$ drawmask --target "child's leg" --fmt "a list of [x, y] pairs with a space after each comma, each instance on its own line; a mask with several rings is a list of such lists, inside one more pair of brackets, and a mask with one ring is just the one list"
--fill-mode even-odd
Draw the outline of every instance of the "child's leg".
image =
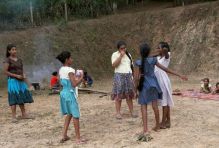
[[20, 107], [22, 114], [22, 118], [26, 118], [27, 116], [24, 104], [18, 106]]
[[12, 105], [11, 107], [12, 113], [12, 117], [13, 119], [16, 118], [16, 105]]
[[171, 125], [170, 116], [170, 108], [171, 107], [167, 106], [167, 116], [166, 125], [169, 129]]
[[76, 138], [78, 140], [80, 140], [80, 129], [79, 118], [74, 118], [73, 116], [73, 122], [75, 130]]
[[64, 126], [63, 133], [63, 139], [64, 139], [68, 138], [67, 133], [67, 131], [69, 127], [70, 122], [72, 118], [72, 116], [71, 115], [67, 115], [65, 118]]
[[117, 118], [121, 118], [121, 112], [120, 114], [122, 100], [115, 100], [116, 112], [116, 116]]
[[161, 124], [161, 128], [166, 128], [165, 125], [167, 119], [168, 107], [169, 106], [164, 106], [162, 107], [163, 111], [163, 114]]
[[147, 105], [141, 105], [142, 118], [143, 124], [143, 132], [146, 133], [148, 132], [147, 119]]
[[131, 116], [133, 116], [133, 103], [132, 99], [126, 99], [127, 105], [128, 105]]
[[81, 140], [80, 133], [80, 129], [79, 118], [74, 118], [73, 116], [73, 121], [75, 130], [76, 138], [76, 143], [78, 144], [82, 144], [86, 142], [86, 140], [82, 139]]
[[153, 130], [157, 131], [161, 128], [160, 127], [159, 123], [160, 125], [159, 121], [160, 123], [159, 118], [159, 112], [157, 100], [153, 101], [152, 102], [152, 107], [154, 111], [156, 123], [155, 128], [154, 126]]

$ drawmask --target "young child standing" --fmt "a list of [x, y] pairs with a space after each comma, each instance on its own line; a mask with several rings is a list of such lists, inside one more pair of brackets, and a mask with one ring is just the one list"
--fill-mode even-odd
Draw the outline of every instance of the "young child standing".
[[23, 71], [23, 64], [21, 59], [17, 57], [17, 50], [15, 45], [11, 44], [10, 43], [7, 47], [6, 52], [6, 58], [4, 62], [4, 72], [8, 77], [8, 101], [12, 111], [12, 122], [18, 122], [17, 118], [16, 117], [16, 107], [18, 104], [20, 108], [22, 113], [22, 119], [30, 119], [26, 113], [25, 107], [24, 104], [27, 103], [32, 103], [33, 101], [32, 95], [31, 94], [28, 89], [28, 87], [25, 81], [26, 79], [25, 75]]
[[[160, 100], [160, 104], [162, 107], [163, 113], [162, 120], [160, 126], [161, 129], [170, 128], [171, 124], [170, 119], [170, 107], [173, 107], [174, 105], [174, 103], [172, 97], [172, 89], [170, 80], [166, 72], [161, 69], [157, 67], [155, 67], [155, 74], [161, 89], [163, 94], [163, 97], [161, 101]], [[157, 57], [157, 61], [162, 65], [167, 68], [169, 66], [170, 60], [170, 49], [168, 43], [164, 42], [160, 42], [158, 47], [161, 51], [160, 55]]]
[[76, 143], [79, 144], [86, 142], [80, 138], [80, 127], [79, 123], [80, 113], [76, 95], [75, 91], [75, 87], [82, 81], [83, 77], [83, 73], [81, 73], [80, 77], [76, 77], [74, 69], [70, 67], [72, 63], [72, 60], [70, 52], [66, 51], [64, 51], [61, 53], [56, 57], [63, 65], [59, 70], [60, 82], [63, 87], [62, 91], [60, 93], [60, 104], [62, 115], [65, 115], [65, 120], [64, 125], [63, 134], [62, 138], [60, 142], [62, 143], [70, 139], [67, 135], [67, 131], [71, 120], [73, 117], [73, 122], [75, 130], [76, 138]]
[[[151, 50], [149, 46], [145, 43], [141, 45], [140, 44], [140, 48], [141, 60], [136, 60], [136, 66], [140, 68], [135, 68], [135, 82], [138, 83], [136, 90], [136, 94], [138, 88], [139, 94], [138, 102], [141, 106], [142, 117], [143, 123], [143, 134], [141, 134], [138, 138], [139, 141], [150, 141], [152, 138], [148, 132], [147, 119], [147, 105], [152, 102], [152, 107], [154, 111], [156, 123], [154, 128], [152, 129], [157, 132], [160, 128], [159, 117], [159, 113], [157, 100], [162, 98], [162, 92], [155, 75], [154, 72], [155, 65], [165, 71], [171, 74], [178, 76], [183, 80], [187, 80], [186, 76], [182, 76], [167, 68], [163, 66], [159, 63], [155, 57], [149, 57], [150, 52]], [[138, 82], [139, 79], [139, 84]]]

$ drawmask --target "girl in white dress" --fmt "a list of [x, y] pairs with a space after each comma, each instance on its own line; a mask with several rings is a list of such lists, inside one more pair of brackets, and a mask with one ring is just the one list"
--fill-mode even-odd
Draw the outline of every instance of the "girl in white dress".
[[[160, 127], [161, 129], [170, 128], [171, 123], [170, 120], [170, 107], [173, 107], [174, 105], [174, 103], [172, 97], [172, 92], [171, 83], [169, 78], [166, 72], [161, 69], [157, 67], [155, 67], [155, 74], [157, 78], [158, 82], [163, 93], [163, 96], [161, 101], [160, 102], [161, 105], [163, 109], [162, 123], [161, 121]], [[158, 47], [161, 51], [160, 55], [157, 58], [158, 62], [165, 67], [168, 68], [170, 61], [170, 49], [168, 43], [164, 42], [160, 42]]]

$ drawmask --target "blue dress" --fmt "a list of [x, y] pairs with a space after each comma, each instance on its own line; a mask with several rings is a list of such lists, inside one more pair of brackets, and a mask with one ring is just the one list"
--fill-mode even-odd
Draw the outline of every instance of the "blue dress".
[[62, 91], [60, 93], [60, 107], [62, 115], [71, 115], [75, 118], [79, 118], [80, 117], [80, 113], [76, 94], [74, 86], [73, 88], [70, 79], [68, 77], [68, 73], [70, 72], [74, 72], [74, 70], [72, 68], [68, 67], [62, 67], [59, 72], [60, 76], [60, 82], [63, 87]]
[[[139, 96], [138, 103], [142, 105], [148, 104], [154, 100], [158, 99], [162, 99], [162, 92], [156, 77], [154, 73], [154, 69], [157, 62], [157, 59], [153, 57], [148, 57], [150, 58], [145, 58], [144, 67], [144, 76], [143, 89], [139, 92]], [[137, 60], [135, 63], [136, 66], [140, 67], [141, 65], [141, 60]]]
[[[17, 105], [22, 105], [26, 103], [30, 103], [34, 102], [31, 92], [28, 89], [28, 87], [25, 81], [16, 79], [17, 78], [12, 77], [8, 77], [8, 101], [10, 106]], [[13, 60], [9, 58], [6, 58], [4, 62], [5, 63], [9, 64], [8, 71], [11, 73], [19, 75], [23, 75], [23, 63], [21, 59], [19, 58], [18, 57], [17, 61]]]

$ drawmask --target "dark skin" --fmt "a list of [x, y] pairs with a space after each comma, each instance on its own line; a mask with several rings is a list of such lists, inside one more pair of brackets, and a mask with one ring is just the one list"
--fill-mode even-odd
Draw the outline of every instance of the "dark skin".
[[[8, 71], [9, 67], [9, 64], [8, 63], [4, 63], [4, 71], [5, 75], [10, 76], [8, 77], [13, 77], [19, 80], [24, 81], [26, 78], [24, 74], [20, 75], [15, 74]], [[10, 55], [11, 56], [7, 57], [13, 60], [16, 61], [18, 60], [17, 56], [17, 52], [16, 47], [12, 47], [9, 51]], [[17, 120], [16, 117], [16, 105], [12, 105], [11, 107], [12, 113], [12, 118], [15, 122]], [[22, 118], [29, 118], [27, 114], [26, 113], [25, 106], [23, 105], [19, 105], [20, 108], [22, 113]]]
[[209, 86], [209, 81], [205, 79], [204, 82], [204, 88], [201, 88], [200, 92], [202, 93], [206, 93], [207, 94], [212, 92], [212, 88], [210, 87]]
[[[152, 101], [152, 107], [154, 111], [155, 119], [156, 123], [154, 128], [153, 129], [154, 131], [158, 131], [160, 128], [159, 113], [158, 104], [157, 100], [153, 100], [155, 101]], [[143, 133], [147, 133], [148, 132], [147, 121], [147, 104], [143, 105], [141, 105], [142, 118], [143, 122]], [[158, 62], [156, 64], [157, 68], [158, 67], [166, 72], [170, 74], [172, 74], [179, 77], [183, 80], [188, 80], [188, 78], [184, 76], [179, 74], [172, 70], [165, 67]], [[135, 68], [135, 75], [134, 73], [135, 79], [135, 86], [138, 86], [138, 83], [140, 79], [140, 74], [141, 76], [140, 70], [139, 68]], [[137, 92], [137, 87], [136, 89], [136, 94]]]
[[[160, 124], [160, 127], [161, 129], [170, 128], [171, 124], [170, 119], [170, 108], [167, 104], [167, 106], [163, 106], [162, 109], [162, 114], [163, 112], [162, 116], [162, 120]], [[168, 49], [166, 48], [162, 48], [159, 44], [159, 49], [161, 49], [160, 55], [160, 59], [163, 59], [161, 58], [165, 57], [165, 59], [169, 59]]]
[[[76, 138], [76, 142], [77, 144], [81, 144], [85, 142], [85, 140], [81, 139], [80, 132], [80, 127], [79, 118], [75, 118], [71, 116], [73, 115], [66, 115], [64, 125], [63, 134], [63, 138], [60, 140], [63, 142], [69, 140], [69, 136], [68, 138], [67, 133], [69, 126], [70, 123], [72, 118], [73, 118], [73, 122], [75, 130]], [[78, 86], [81, 82], [83, 78], [83, 71], [79, 77], [75, 77], [77, 76], [72, 72], [68, 74], [72, 85], [74, 87]], [[67, 59], [66, 58], [65, 64], [64, 62], [63, 66], [68, 66], [69, 68], [72, 64], [72, 59], [71, 57]]]
[[[126, 46], [125, 45], [121, 45], [119, 49], [118, 49], [120, 53], [120, 56], [112, 63], [112, 67], [115, 68], [119, 66], [121, 62], [122, 59], [126, 53], [125, 54], [126, 50]], [[122, 100], [115, 100], [116, 114], [116, 118], [118, 119], [122, 119], [122, 116], [120, 112], [121, 108]], [[135, 116], [133, 113], [133, 103], [132, 99], [126, 99], [127, 104], [129, 108], [130, 113], [132, 117], [136, 117]]]

